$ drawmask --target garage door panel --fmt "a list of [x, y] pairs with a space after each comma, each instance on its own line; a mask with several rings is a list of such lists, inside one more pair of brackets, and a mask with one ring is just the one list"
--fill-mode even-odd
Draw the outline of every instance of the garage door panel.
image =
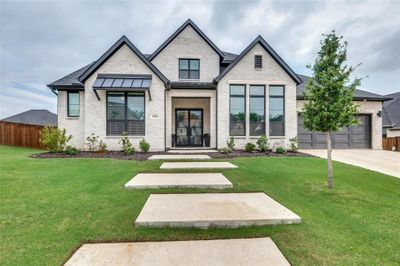
[[299, 141], [306, 142], [312, 142], [312, 134], [299, 134], [298, 137]]
[[349, 135], [347, 134], [335, 134], [334, 136], [333, 134], [333, 139], [336, 141], [349, 141]]

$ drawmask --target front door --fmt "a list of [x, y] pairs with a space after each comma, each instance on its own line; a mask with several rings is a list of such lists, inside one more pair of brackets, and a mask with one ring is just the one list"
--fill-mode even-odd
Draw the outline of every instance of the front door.
[[203, 109], [176, 109], [175, 117], [176, 125], [176, 146], [203, 146]]

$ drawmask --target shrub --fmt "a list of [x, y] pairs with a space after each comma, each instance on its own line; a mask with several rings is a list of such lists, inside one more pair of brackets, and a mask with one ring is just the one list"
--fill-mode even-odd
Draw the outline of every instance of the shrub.
[[97, 149], [97, 145], [99, 137], [100, 136], [96, 136], [93, 132], [91, 135], [86, 138], [86, 139], [88, 142], [89, 147], [89, 151], [95, 151]]
[[77, 149], [71, 146], [67, 146], [64, 151], [65, 154], [72, 155], [76, 155], [80, 153], [80, 150]]
[[286, 154], [287, 152], [287, 150], [283, 147], [277, 147], [276, 149], [276, 153], [281, 154]]
[[261, 152], [266, 152], [269, 148], [269, 142], [267, 136], [264, 134], [260, 136], [257, 141], [258, 148], [259, 148]]
[[255, 150], [256, 146], [255, 144], [249, 142], [249, 144], [248, 142], [245, 146], [245, 151], [248, 152], [253, 152]]
[[296, 151], [298, 150], [298, 140], [297, 136], [289, 139], [290, 143], [290, 150], [295, 152]]
[[106, 143], [104, 143], [101, 139], [98, 145], [98, 150], [96, 150], [100, 153], [104, 153], [107, 152], [107, 147]]
[[121, 138], [119, 142], [122, 146], [122, 151], [123, 151], [125, 155], [133, 155], [135, 153], [135, 149], [132, 145], [130, 141], [126, 132], [124, 132], [122, 137]]
[[227, 147], [230, 148], [231, 152], [234, 150], [235, 146], [234, 137], [230, 137], [227, 142]]
[[228, 154], [232, 152], [232, 149], [228, 147], [225, 147], [221, 149], [220, 152], [224, 154]]
[[42, 131], [41, 142], [44, 146], [52, 152], [61, 152], [65, 149], [66, 143], [73, 137], [70, 135], [66, 136], [66, 130], [57, 128], [56, 127], [46, 126]]
[[139, 143], [139, 147], [141, 151], [142, 152], [146, 153], [148, 152], [150, 148], [150, 144], [144, 139], [142, 139]]

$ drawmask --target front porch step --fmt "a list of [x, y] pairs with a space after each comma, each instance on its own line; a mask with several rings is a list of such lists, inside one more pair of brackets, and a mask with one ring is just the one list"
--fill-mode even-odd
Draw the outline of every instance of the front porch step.
[[143, 173], [137, 175], [127, 183], [125, 184], [125, 188], [130, 189], [160, 188], [176, 187], [179, 188], [202, 188], [221, 189], [232, 188], [232, 183], [223, 175], [219, 173]]
[[108, 265], [127, 265], [150, 266], [156, 265], [173, 266], [184, 266], [189, 265], [193, 266], [212, 265], [229, 265], [233, 266], [246, 265], [256, 266], [261, 265], [288, 266], [290, 265], [274, 242], [269, 238], [253, 238], [251, 239], [202, 240], [192, 241], [175, 241], [153, 242], [102, 243], [92, 244], [86, 244], [80, 247], [66, 263], [65, 266]]
[[196, 194], [151, 194], [140, 213], [135, 222], [135, 227], [184, 227], [207, 228], [215, 227], [224, 228], [232, 228], [254, 226], [301, 223], [301, 218], [294, 213], [263, 193], [198, 193]]
[[203, 154], [204, 155], [185, 154], [160, 154], [156, 155], [153, 155], [147, 159], [150, 160], [204, 160], [211, 159], [211, 157], [207, 155]]
[[218, 151], [218, 150], [206, 148], [202, 149], [196, 148], [174, 148], [167, 151], [168, 153], [185, 154], [195, 154], [212, 153], [217, 153]]
[[238, 167], [229, 162], [164, 162], [160, 167], [160, 169], [210, 169], [214, 168], [219, 169], [223, 169], [236, 168]]

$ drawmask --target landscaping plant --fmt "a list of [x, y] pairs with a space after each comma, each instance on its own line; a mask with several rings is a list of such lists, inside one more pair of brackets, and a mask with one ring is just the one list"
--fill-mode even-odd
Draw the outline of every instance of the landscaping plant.
[[139, 143], [139, 147], [141, 151], [142, 152], [146, 153], [148, 152], [150, 148], [150, 144], [144, 139], [142, 139]]
[[287, 150], [283, 147], [280, 146], [276, 148], [276, 153], [281, 154], [286, 154], [287, 152]]
[[64, 151], [65, 154], [72, 155], [76, 155], [80, 153], [80, 150], [77, 149], [71, 146], [67, 146]]
[[122, 151], [123, 151], [125, 155], [133, 155], [135, 153], [135, 149], [132, 145], [130, 141], [126, 132], [124, 132], [122, 137], [121, 138], [119, 142], [122, 146]]
[[234, 137], [230, 137], [227, 142], [228, 149], [229, 147], [231, 151], [233, 151], [235, 147]]
[[261, 152], [266, 152], [269, 148], [269, 142], [267, 136], [264, 134], [262, 134], [258, 139], [256, 143], [257, 143], [258, 147]]
[[106, 143], [104, 143], [101, 139], [98, 145], [98, 150], [96, 150], [100, 153], [106, 153], [107, 151], [107, 147]]
[[96, 136], [93, 132], [91, 135], [86, 138], [86, 139], [88, 142], [89, 147], [89, 151], [93, 151], [92, 152], [96, 150], [97, 149], [97, 145], [99, 137], [100, 136]]
[[224, 154], [228, 154], [232, 152], [232, 149], [228, 147], [225, 147], [221, 149], [220, 152]]
[[303, 110], [304, 126], [311, 131], [317, 131], [326, 133], [327, 140], [328, 188], [334, 188], [332, 161], [332, 155], [331, 138], [332, 132], [338, 132], [342, 127], [358, 124], [355, 116], [358, 112], [358, 106], [352, 102], [355, 89], [361, 84], [361, 79], [357, 78], [350, 80], [350, 76], [355, 68], [346, 64], [347, 56], [347, 42], [342, 42], [342, 36], [338, 37], [334, 30], [330, 34], [324, 35], [325, 39], [321, 41], [321, 48], [313, 65], [307, 67], [312, 70], [313, 74], [307, 83], [304, 95], [305, 103]]
[[294, 152], [296, 152], [298, 149], [298, 140], [297, 135], [296, 137], [290, 138], [289, 137], [290, 146], [290, 150]]
[[64, 151], [66, 144], [72, 137], [71, 135], [66, 136], [66, 130], [50, 126], [46, 126], [42, 131], [41, 139], [40, 139], [42, 144], [48, 149], [52, 152], [60, 152]]
[[245, 146], [245, 151], [248, 152], [253, 152], [255, 150], [256, 146], [255, 144], [249, 142], [249, 144], [248, 142]]

